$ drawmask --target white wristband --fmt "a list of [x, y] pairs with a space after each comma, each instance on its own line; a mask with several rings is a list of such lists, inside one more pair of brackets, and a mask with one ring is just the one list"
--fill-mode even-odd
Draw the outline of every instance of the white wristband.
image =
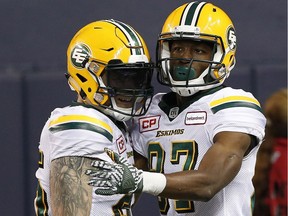
[[143, 192], [145, 192], [151, 194], [155, 196], [159, 195], [164, 189], [166, 186], [166, 176], [161, 173], [145, 172], [144, 170], [143, 175]]

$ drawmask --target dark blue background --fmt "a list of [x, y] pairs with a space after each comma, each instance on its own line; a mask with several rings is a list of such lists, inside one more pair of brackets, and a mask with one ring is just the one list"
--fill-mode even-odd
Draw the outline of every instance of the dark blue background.
[[[143, 37], [146, 41], [153, 59], [155, 59], [155, 47], [158, 34], [166, 17], [172, 10], [186, 2], [182, 0], [109, 0], [1, 0], [0, 13], [0, 87], [2, 104], [0, 108], [1, 128], [0, 132], [1, 146], [0, 171], [1, 175], [0, 186], [0, 216], [10, 215], [27, 216], [34, 215], [33, 206], [36, 184], [35, 172], [37, 168], [38, 154], [38, 143], [41, 130], [51, 111], [56, 107], [68, 105], [76, 96], [70, 91], [64, 76], [66, 69], [66, 50], [72, 36], [83, 26], [95, 20], [113, 18], [126, 22], [135, 28]], [[261, 103], [274, 91], [287, 85], [287, 0], [278, 0], [274, 1], [264, 0], [216, 0], [212, 2], [223, 8], [230, 16], [234, 22], [238, 41], [237, 63], [226, 83], [236, 88], [242, 88], [253, 93]], [[156, 209], [156, 198], [144, 195], [135, 208], [135, 215], [155, 215]], [[154, 80], [157, 91], [166, 90]]]

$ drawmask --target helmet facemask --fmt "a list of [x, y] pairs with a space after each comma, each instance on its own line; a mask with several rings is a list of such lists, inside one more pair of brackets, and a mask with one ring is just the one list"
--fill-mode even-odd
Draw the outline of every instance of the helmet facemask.
[[[201, 34], [196, 31], [194, 33], [190, 32], [179, 32], [175, 31], [174, 33], [165, 33], [160, 35], [157, 46], [157, 59], [158, 73], [157, 77], [159, 82], [164, 85], [170, 86], [171, 90], [182, 96], [189, 96], [194, 94], [200, 90], [208, 89], [220, 85], [227, 74], [225, 69], [221, 63], [225, 53], [222, 40], [218, 36]], [[210, 59], [205, 60], [189, 58], [171, 57], [171, 44], [176, 41], [183, 41], [200, 43], [202, 42], [210, 45], [212, 54]], [[198, 75], [193, 67], [193, 63], [198, 63], [207, 63], [207, 68], [199, 75], [198, 71]], [[177, 65], [173, 62], [178, 62], [176, 61], [187, 62], [185, 65]]]
[[132, 116], [140, 116], [146, 113], [151, 101], [153, 94], [153, 88], [151, 85], [152, 76], [154, 65], [149, 63], [133, 63], [123, 64], [121, 60], [111, 60], [106, 66], [100, 77], [96, 77], [96, 81], [98, 84], [98, 88], [96, 91], [94, 99], [99, 102], [99, 99], [106, 98], [105, 103], [99, 103], [99, 108], [104, 112], [109, 115], [118, 120], [123, 121], [129, 120]]

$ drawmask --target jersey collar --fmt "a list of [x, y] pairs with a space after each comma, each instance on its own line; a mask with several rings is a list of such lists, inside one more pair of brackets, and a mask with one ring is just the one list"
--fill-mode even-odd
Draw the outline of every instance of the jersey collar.
[[224, 88], [225, 86], [222, 85], [208, 90], [199, 91], [199, 92], [189, 97], [189, 99], [184, 105], [183, 103], [180, 107], [177, 103], [176, 96], [177, 93], [173, 92], [170, 92], [164, 95], [158, 105], [163, 112], [167, 115], [170, 121], [172, 121], [178, 116], [176, 116], [173, 118], [172, 119], [169, 115], [171, 109], [176, 109], [174, 108], [178, 107], [178, 114], [179, 114], [189, 106], [200, 99], [201, 98], [207, 95], [209, 95]]

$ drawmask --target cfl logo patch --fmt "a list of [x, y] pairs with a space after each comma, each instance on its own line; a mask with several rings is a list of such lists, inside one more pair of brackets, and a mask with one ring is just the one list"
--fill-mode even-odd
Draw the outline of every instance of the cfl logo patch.
[[139, 121], [139, 129], [141, 133], [144, 132], [153, 130], [157, 130], [159, 128], [159, 124], [160, 116], [152, 116], [154, 117], [150, 117], [140, 118]]
[[71, 53], [71, 61], [73, 65], [77, 68], [83, 68], [82, 63], [87, 57], [91, 55], [91, 52], [88, 46], [84, 44], [80, 44], [76, 46], [75, 46]]
[[230, 27], [227, 32], [227, 38], [228, 44], [230, 49], [232, 50], [236, 48], [236, 43], [237, 41], [235, 32], [234, 28], [230, 26]]
[[119, 154], [120, 153], [121, 154], [126, 151], [126, 145], [124, 137], [121, 135], [116, 141], [117, 146]]

